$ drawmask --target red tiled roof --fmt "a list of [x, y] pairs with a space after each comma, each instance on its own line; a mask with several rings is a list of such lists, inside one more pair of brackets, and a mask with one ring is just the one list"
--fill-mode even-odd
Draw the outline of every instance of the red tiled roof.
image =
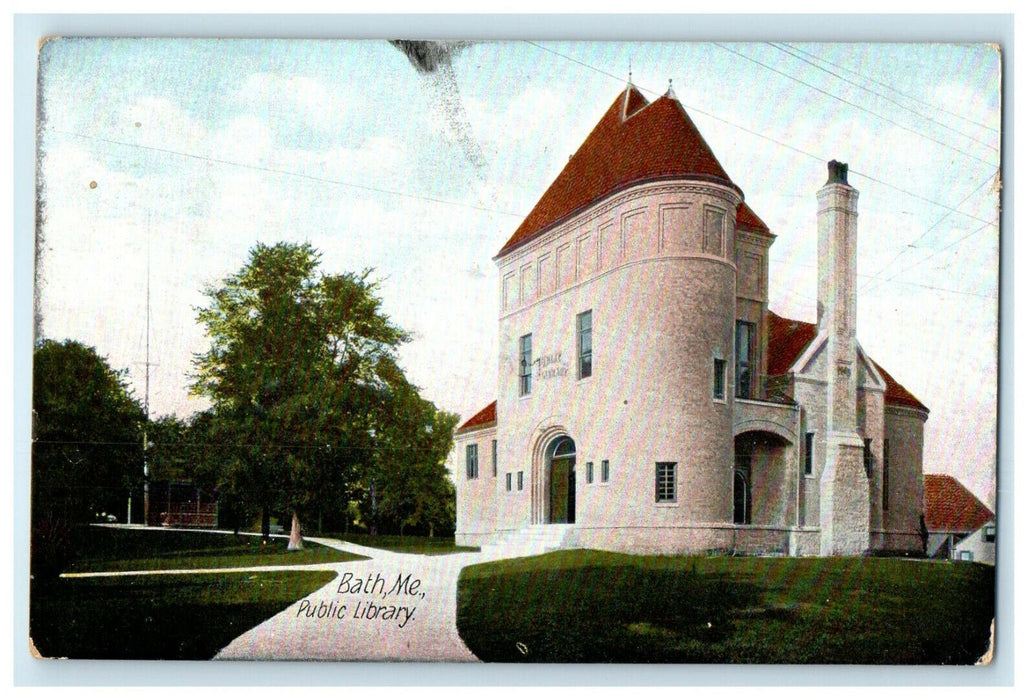
[[924, 474], [924, 511], [926, 528], [931, 531], [966, 533], [972, 532], [985, 524], [994, 518], [994, 513], [955, 478], [946, 474]]
[[456, 431], [456, 433], [464, 432], [490, 426], [496, 424], [496, 401], [493, 402], [478, 412], [459, 427]]
[[[633, 86], [621, 93], [525, 219], [497, 255], [503, 255], [544, 230], [609, 194], [638, 182], [669, 177], [687, 177], [721, 182], [735, 187], [696, 127], [678, 101], [666, 95], [651, 103]], [[764, 227], [760, 219], [751, 212], [749, 218]]]
[[[768, 375], [775, 376], [786, 374], [816, 336], [816, 324], [784, 318], [769, 310], [768, 315]], [[912, 407], [927, 411], [927, 407], [878, 364], [873, 362], [886, 383], [885, 400], [887, 404]]]
[[736, 214], [736, 224], [738, 229], [746, 229], [765, 232], [770, 232], [767, 226], [747, 204], [742, 202], [738, 206]]
[[816, 336], [816, 328], [815, 324], [783, 318], [769, 310], [768, 315], [768, 374], [772, 376], [779, 376], [787, 373], [801, 354], [808, 346]]

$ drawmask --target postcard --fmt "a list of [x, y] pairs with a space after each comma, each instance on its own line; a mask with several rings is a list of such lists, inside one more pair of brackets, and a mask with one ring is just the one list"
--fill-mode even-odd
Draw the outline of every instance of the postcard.
[[999, 47], [986, 43], [621, 42], [126, 38], [60, 36], [41, 42], [38, 55], [37, 208], [32, 407], [31, 575], [28, 645], [36, 659], [398, 661], [535, 663], [973, 665], [995, 661], [998, 348], [1003, 69]]

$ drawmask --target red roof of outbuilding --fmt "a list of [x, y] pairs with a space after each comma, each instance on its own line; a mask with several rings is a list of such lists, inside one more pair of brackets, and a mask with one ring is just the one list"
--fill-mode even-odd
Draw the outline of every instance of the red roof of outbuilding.
[[455, 432], [459, 433], [490, 426], [496, 424], [496, 401], [493, 402], [478, 412], [459, 427]]
[[926, 528], [931, 531], [966, 533], [972, 532], [987, 523], [994, 518], [994, 513], [955, 478], [946, 474], [924, 474], [924, 511]]
[[[621, 93], [499, 253], [503, 255], [536, 236], [540, 232], [615, 191], [638, 182], [669, 177], [691, 177], [735, 186], [679, 102], [667, 94], [651, 103], [632, 85]], [[744, 206], [745, 225], [751, 228], [766, 227], [749, 208]], [[738, 225], [742, 214], [738, 209]]]
[[[784, 318], [769, 310], [768, 315], [768, 367], [767, 371], [770, 376], [778, 376], [787, 373], [816, 336], [816, 324]], [[928, 411], [927, 407], [878, 364], [874, 360], [874, 364], [886, 383], [885, 400], [887, 404], [906, 406]]]

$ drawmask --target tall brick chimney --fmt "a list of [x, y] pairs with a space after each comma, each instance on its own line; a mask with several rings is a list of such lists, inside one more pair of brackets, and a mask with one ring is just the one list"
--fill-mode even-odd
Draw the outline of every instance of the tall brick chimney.
[[847, 183], [848, 165], [831, 160], [828, 164], [828, 180], [818, 193], [818, 333], [826, 335], [825, 357], [827, 388], [825, 458], [820, 483], [821, 555], [861, 554], [869, 548], [870, 532], [869, 483], [864, 469], [863, 444], [857, 430], [857, 394], [856, 293], [857, 204], [859, 193]]

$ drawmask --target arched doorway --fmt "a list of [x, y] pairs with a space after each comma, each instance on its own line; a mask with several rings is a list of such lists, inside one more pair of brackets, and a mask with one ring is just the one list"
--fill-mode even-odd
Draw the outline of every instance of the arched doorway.
[[548, 489], [548, 523], [574, 523], [576, 510], [576, 480], [575, 476], [576, 450], [574, 441], [569, 436], [561, 436], [554, 439], [547, 448], [549, 482]]
[[736, 435], [734, 441], [734, 462], [731, 482], [732, 522], [736, 524], [750, 524], [767, 525], [784, 524], [793, 513], [794, 500], [786, 486], [788, 464], [793, 465], [792, 446], [783, 436], [762, 430], [749, 430]]

